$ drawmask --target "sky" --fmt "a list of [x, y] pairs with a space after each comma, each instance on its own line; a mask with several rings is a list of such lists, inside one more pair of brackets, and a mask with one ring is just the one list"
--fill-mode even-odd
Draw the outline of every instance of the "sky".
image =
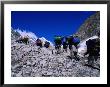
[[48, 40], [52, 42], [54, 41], [54, 35], [58, 35], [65, 36], [71, 35], [78, 31], [79, 27], [83, 24], [86, 19], [95, 13], [95, 11], [12, 11], [11, 14], [11, 27], [14, 29], [18, 29], [27, 31], [32, 32], [37, 36], [40, 37], [44, 37]]

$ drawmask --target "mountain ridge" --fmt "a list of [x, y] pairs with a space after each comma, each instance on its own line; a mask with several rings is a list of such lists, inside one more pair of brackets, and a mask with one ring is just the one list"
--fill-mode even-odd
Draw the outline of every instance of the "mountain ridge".
[[84, 39], [94, 36], [95, 35], [99, 36], [98, 35], [100, 32], [100, 12], [96, 12], [96, 13], [92, 15], [84, 21], [84, 22], [80, 27], [76, 33], [72, 35], [79, 35], [77, 36], [81, 39], [79, 40], [84, 40]]

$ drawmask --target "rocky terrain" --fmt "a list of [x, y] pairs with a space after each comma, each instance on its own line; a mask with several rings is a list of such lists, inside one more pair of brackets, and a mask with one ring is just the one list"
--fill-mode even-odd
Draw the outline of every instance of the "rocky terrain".
[[[18, 43], [13, 40], [12, 39], [11, 54], [11, 76], [14, 77], [42, 77], [40, 76], [49, 77], [69, 77], [91, 77], [95, 76], [96, 77], [100, 76], [100, 71], [96, 69], [89, 67], [83, 65], [87, 62], [87, 58], [83, 58], [79, 60], [81, 61], [76, 61], [75, 59], [71, 59], [68, 57], [69, 53], [69, 49], [68, 48], [68, 52], [63, 52], [63, 51], [59, 54], [55, 54], [56, 49], [55, 51], [54, 47], [52, 48], [44, 48], [46, 47], [39, 48], [38, 46], [30, 44], [26, 45], [22, 43]], [[99, 68], [100, 68], [99, 64], [99, 60], [98, 59], [98, 63], [94, 63], [96, 64], [95, 66]], [[52, 52], [53, 50], [53, 54]]]
[[[62, 48], [60, 54], [56, 54], [56, 50], [55, 50], [54, 46], [52, 46], [49, 48], [42, 47], [42, 48], [39, 47], [34, 44], [30, 43], [26, 45], [27, 44], [21, 43], [17, 43], [16, 41], [20, 36], [20, 34], [12, 29], [11, 36], [11, 76], [14, 77], [99, 77], [100, 75], [100, 59], [99, 59], [94, 63], [94, 67], [96, 67], [96, 68], [85, 66], [85, 65], [87, 62], [87, 57], [80, 57], [80, 61], [76, 61], [74, 58], [72, 59], [68, 57], [70, 55], [70, 51], [69, 48], [67, 52], [62, 51], [64, 50]], [[79, 30], [76, 34], [79, 36], [80, 36], [81, 40], [84, 40], [89, 38], [95, 35], [99, 32], [99, 12], [98, 12], [86, 20], [84, 24], [81, 26]], [[93, 32], [91, 33], [89, 33], [89, 31]], [[92, 24], [91, 25], [91, 26], [88, 25]], [[82, 43], [81, 41], [80, 45]], [[88, 33], [86, 33], [87, 31]], [[83, 47], [82, 45], [81, 47]]]
[[[52, 54], [52, 49], [48, 49], [44, 48], [44, 47], [40, 49], [36, 46], [22, 44], [14, 43], [11, 48], [12, 52], [11, 60], [12, 60], [11, 62], [12, 66], [11, 68], [12, 72], [12, 76], [15, 77], [21, 76], [25, 77], [29, 76], [33, 77], [38, 76], [56, 76], [54, 77], [63, 76], [79, 76], [77, 77], [84, 76], [99, 76], [99, 70], [91, 68], [91, 67], [84, 66], [84, 62], [83, 60], [79, 61], [77, 61], [73, 59], [71, 59], [67, 57], [69, 53], [65, 53], [65, 52], [58, 55], [59, 54]], [[85, 62], [87, 61], [85, 58]]]

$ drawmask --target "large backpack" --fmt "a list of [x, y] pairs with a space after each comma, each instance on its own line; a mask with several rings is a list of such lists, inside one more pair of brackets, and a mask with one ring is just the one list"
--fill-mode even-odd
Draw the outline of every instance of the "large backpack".
[[50, 43], [46, 41], [44, 45], [45, 47], [49, 47]]
[[74, 38], [71, 36], [69, 37], [68, 38], [68, 44], [71, 44], [72, 46]]
[[94, 39], [88, 39], [90, 40], [86, 41], [87, 49], [89, 50], [93, 50], [93, 48], [94, 48], [96, 44], [95, 43], [96, 40]]
[[[100, 54], [99, 55], [100, 49], [100, 41], [97, 42], [97, 39], [88, 39], [90, 40], [86, 41], [87, 49], [87, 53], [88, 51], [89, 55], [93, 56], [99, 56]], [[99, 57], [97, 57], [97, 58], [98, 58]]]
[[79, 44], [80, 43], [80, 39], [78, 38], [74, 38], [73, 41], [73, 43]]
[[36, 43], [42, 43], [42, 42], [39, 38], [38, 40], [37, 38]]

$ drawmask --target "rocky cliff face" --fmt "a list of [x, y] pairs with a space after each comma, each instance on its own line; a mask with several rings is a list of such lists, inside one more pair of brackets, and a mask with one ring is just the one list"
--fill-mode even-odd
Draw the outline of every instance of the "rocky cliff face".
[[91, 37], [95, 35], [99, 35], [97, 34], [100, 33], [100, 12], [97, 12], [91, 16], [86, 20], [85, 21], [81, 26], [78, 31], [77, 31], [75, 35], [78, 35], [79, 36], [81, 40], [83, 40], [87, 38]]

